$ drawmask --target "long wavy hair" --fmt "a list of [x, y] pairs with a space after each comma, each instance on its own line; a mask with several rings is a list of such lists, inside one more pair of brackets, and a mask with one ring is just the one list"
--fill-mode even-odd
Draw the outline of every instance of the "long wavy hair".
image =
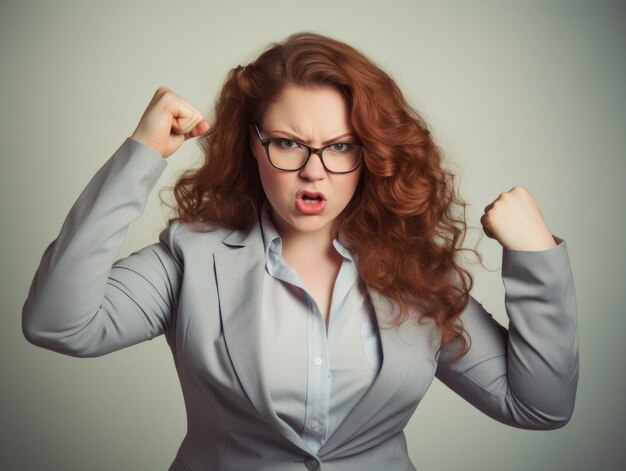
[[453, 185], [454, 175], [442, 167], [442, 156], [420, 114], [408, 105], [395, 81], [363, 54], [345, 43], [315, 33], [300, 33], [289, 36], [284, 42], [272, 44], [253, 62], [230, 70], [215, 105], [211, 130], [197, 140], [205, 156], [202, 167], [185, 172], [174, 186], [176, 219], [188, 222], [204, 221], [235, 229], [246, 229], [257, 223], [265, 196], [250, 145], [250, 126], [261, 119], [268, 105], [289, 85], [312, 87], [323, 85], [333, 86], [345, 94], [354, 130], [364, 146], [364, 166], [358, 188], [350, 203], [334, 222], [333, 231], [357, 258], [360, 285], [376, 290], [399, 306], [394, 326], [412, 317], [433, 319], [441, 334], [440, 348], [449, 342], [459, 343], [455, 358], [468, 352], [470, 340], [458, 318], [468, 303], [473, 280], [457, 259], [466, 233], [465, 206]]

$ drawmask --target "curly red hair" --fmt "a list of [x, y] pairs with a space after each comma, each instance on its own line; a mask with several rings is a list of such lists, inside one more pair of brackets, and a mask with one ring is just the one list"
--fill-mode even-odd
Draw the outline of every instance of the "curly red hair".
[[417, 313], [434, 320], [441, 334], [441, 347], [454, 339], [459, 342], [458, 356], [463, 355], [470, 347], [459, 317], [469, 301], [472, 277], [456, 260], [466, 231], [465, 204], [454, 189], [452, 173], [442, 168], [442, 157], [422, 117], [408, 105], [394, 80], [364, 55], [345, 43], [313, 33], [299, 33], [290, 36], [282, 43], [273, 44], [249, 65], [236, 67], [230, 71], [215, 105], [213, 126], [198, 142], [206, 158], [200, 168], [186, 172], [174, 185], [177, 219], [188, 222], [203, 221], [238, 229], [248, 228], [257, 223], [265, 196], [250, 146], [250, 126], [261, 119], [268, 104], [275, 100], [287, 85], [310, 87], [325, 85], [334, 86], [345, 94], [350, 111], [353, 128], [364, 146], [364, 167], [358, 189], [350, 203], [334, 222], [333, 231], [357, 258], [360, 284], [377, 291], [397, 303], [400, 308], [395, 324], [399, 324]]

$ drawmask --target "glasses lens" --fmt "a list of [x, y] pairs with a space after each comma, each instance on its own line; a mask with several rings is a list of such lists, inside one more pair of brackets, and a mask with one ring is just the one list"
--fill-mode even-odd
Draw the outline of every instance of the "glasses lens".
[[277, 140], [271, 142], [268, 148], [270, 159], [273, 165], [281, 169], [288, 170], [294, 170], [300, 168], [306, 160], [308, 153], [308, 149], [295, 141], [287, 140]]
[[324, 163], [329, 170], [333, 172], [347, 172], [354, 169], [357, 166], [361, 152], [361, 145], [350, 143], [335, 143], [326, 148], [323, 153]]

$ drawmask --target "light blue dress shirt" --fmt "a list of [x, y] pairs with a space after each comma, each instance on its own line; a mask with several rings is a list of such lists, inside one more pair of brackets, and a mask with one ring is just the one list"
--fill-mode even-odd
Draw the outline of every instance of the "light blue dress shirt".
[[270, 219], [267, 208], [263, 208], [261, 220], [266, 260], [262, 309], [262, 345], [269, 390], [276, 413], [301, 436], [315, 454], [337, 428], [373, 382], [381, 367], [382, 353], [375, 314], [359, 288], [357, 268], [349, 251], [336, 239], [332, 243], [343, 259], [333, 290], [327, 327], [315, 301], [295, 271], [288, 266], [282, 256], [282, 241]]

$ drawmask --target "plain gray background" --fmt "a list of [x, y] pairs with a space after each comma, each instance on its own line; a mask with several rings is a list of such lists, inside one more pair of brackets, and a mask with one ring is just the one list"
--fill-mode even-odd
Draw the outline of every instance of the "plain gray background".
[[[567, 240], [575, 277], [579, 311], [581, 371], [578, 399], [572, 421], [563, 429], [547, 432], [517, 430], [494, 422], [435, 381], [406, 429], [412, 459], [419, 470], [602, 470], [625, 469], [625, 284], [626, 12], [624, 1], [472, 1], [272, 1], [145, 1], [123, 2], [67, 1], [0, 1], [0, 98], [2, 315], [0, 319], [1, 403], [0, 469], [15, 470], [165, 470], [174, 457], [186, 427], [181, 391], [167, 344], [162, 337], [97, 359], [75, 359], [31, 346], [21, 335], [21, 309], [44, 248], [56, 237], [67, 212], [87, 182], [133, 130], [158, 85], [168, 86], [208, 115], [228, 69], [250, 61], [269, 44], [297, 31], [310, 30], [333, 36], [356, 46], [394, 76], [412, 105], [424, 115], [453, 170], [458, 173], [461, 194], [469, 203], [469, 223], [476, 228], [485, 205], [515, 185], [524, 185], [536, 196], [551, 231]], [[131, 226], [121, 257], [155, 241], [169, 212], [159, 204], [157, 189], [173, 184], [180, 171], [198, 163], [200, 149], [189, 141], [173, 156], [142, 217]], [[501, 251], [496, 242], [484, 238], [479, 246], [492, 272], [473, 266], [477, 284], [473, 293], [502, 323], [506, 322], [499, 268]], [[472, 231], [467, 242], [475, 241], [478, 231]]]

